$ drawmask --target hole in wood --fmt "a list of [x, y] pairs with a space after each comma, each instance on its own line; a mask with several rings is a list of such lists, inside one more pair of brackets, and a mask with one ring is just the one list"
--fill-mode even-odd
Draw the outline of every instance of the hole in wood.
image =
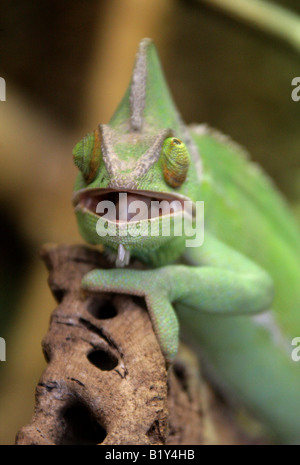
[[50, 352], [48, 348], [49, 347], [42, 346], [42, 349], [44, 357], [46, 362], [49, 363], [50, 361]]
[[159, 421], [157, 420], [154, 421], [154, 422], [146, 433], [151, 443], [156, 444], [161, 443], [163, 442], [163, 438], [161, 434], [160, 429]]
[[97, 349], [97, 350], [90, 352], [87, 357], [90, 362], [91, 363], [98, 368], [104, 371], [109, 371], [114, 369], [118, 364], [118, 359], [112, 353], [105, 351], [101, 349]]
[[67, 292], [66, 290], [62, 289], [52, 289], [52, 294], [53, 292], [54, 297], [58, 303], [61, 303]]
[[185, 391], [188, 395], [189, 391], [189, 385], [188, 381], [189, 377], [186, 368], [183, 363], [179, 362], [181, 361], [176, 359], [173, 365], [173, 370], [175, 375], [177, 379], [181, 385], [184, 392]]
[[102, 297], [102, 296], [93, 299], [88, 303], [87, 310], [92, 316], [98, 319], [108, 319], [113, 318], [117, 315], [117, 311], [111, 300]]
[[147, 311], [147, 307], [146, 302], [144, 297], [138, 296], [131, 296], [132, 299], [136, 304], [137, 305], [141, 308], [142, 308]]
[[63, 411], [63, 422], [64, 426], [63, 431], [57, 442], [57, 445], [96, 445], [102, 443], [107, 434], [105, 429], [100, 425], [85, 406], [78, 404], [69, 407]]

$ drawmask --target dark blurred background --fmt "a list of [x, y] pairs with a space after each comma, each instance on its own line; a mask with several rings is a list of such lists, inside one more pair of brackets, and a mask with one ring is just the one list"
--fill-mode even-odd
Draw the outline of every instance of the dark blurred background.
[[[291, 99], [291, 80], [300, 74], [300, 52], [279, 38], [231, 17], [219, 10], [210, 8], [200, 0], [121, 0], [13, 1], [2, 0], [0, 6], [0, 76], [5, 78], [7, 89], [6, 102], [0, 102], [0, 334], [7, 344], [6, 362], [0, 362], [0, 444], [12, 444], [17, 430], [29, 421], [33, 411], [35, 386], [45, 365], [39, 343], [47, 330], [50, 313], [56, 305], [47, 286], [47, 273], [38, 256], [41, 245], [46, 242], [81, 242], [72, 209], [71, 196], [76, 170], [72, 162], [71, 151], [76, 142], [100, 122], [108, 122], [128, 84], [138, 44], [142, 37], [152, 37], [156, 43], [167, 78], [175, 100], [186, 122], [206, 122], [227, 134], [249, 150], [253, 159], [262, 165], [288, 199], [296, 214], [300, 217], [300, 137], [300, 104]], [[300, 3], [296, 0], [276, 0], [280, 4], [300, 15]]]

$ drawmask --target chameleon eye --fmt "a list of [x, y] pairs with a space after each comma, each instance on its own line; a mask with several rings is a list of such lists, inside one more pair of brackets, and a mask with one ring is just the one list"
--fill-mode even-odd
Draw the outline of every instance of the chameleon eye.
[[73, 150], [72, 154], [73, 154], [75, 164], [79, 169], [81, 171], [86, 182], [89, 183], [93, 181], [95, 177], [100, 163], [101, 153], [101, 146], [98, 129], [88, 134], [80, 141], [76, 145]]
[[162, 161], [163, 171], [164, 177], [166, 181], [170, 186], [175, 188], [180, 187], [186, 178], [190, 162], [190, 157], [187, 149], [184, 143], [179, 139], [172, 137], [173, 138], [168, 138], [164, 141], [162, 149]]

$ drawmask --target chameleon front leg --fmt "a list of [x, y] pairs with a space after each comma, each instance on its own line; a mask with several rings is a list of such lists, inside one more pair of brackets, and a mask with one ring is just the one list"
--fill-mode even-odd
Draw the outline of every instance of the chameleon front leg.
[[[179, 329], [178, 321], [168, 294], [169, 286], [165, 284], [168, 280], [168, 276], [169, 272], [172, 280], [171, 266], [164, 269], [160, 269], [145, 271], [114, 269], [107, 270], [97, 269], [90, 272], [85, 275], [82, 281], [82, 288], [89, 291], [100, 292], [114, 292], [140, 296], [145, 298], [147, 307], [149, 312], [153, 328], [160, 344], [161, 349], [165, 357], [167, 364], [171, 363], [175, 357], [178, 349]], [[162, 282], [157, 277], [157, 273], [161, 271], [163, 273]]]
[[273, 286], [268, 274], [248, 259], [224, 244], [207, 234], [204, 245], [198, 249], [191, 249], [186, 252], [190, 257], [194, 257], [201, 266], [172, 265], [152, 270], [139, 271], [130, 269], [94, 270], [85, 275], [82, 282], [82, 287], [90, 291], [115, 292], [141, 296], [145, 297], [147, 306], [154, 329], [167, 363], [171, 363], [176, 355], [178, 346], [178, 322], [172, 304], [177, 302], [188, 306], [198, 311], [213, 313], [238, 315], [243, 314], [256, 313], [269, 309], [273, 296]]

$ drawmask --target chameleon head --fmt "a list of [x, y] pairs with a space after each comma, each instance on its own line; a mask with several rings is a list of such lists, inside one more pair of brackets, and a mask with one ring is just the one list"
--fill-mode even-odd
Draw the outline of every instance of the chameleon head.
[[93, 244], [102, 244], [108, 249], [117, 253], [116, 265], [123, 266], [128, 263], [130, 254], [148, 263], [159, 263], [159, 256], [164, 262], [174, 260], [182, 253], [185, 241], [182, 225], [184, 221], [193, 221], [192, 199], [199, 198], [196, 188], [199, 184], [199, 172], [194, 162], [195, 151], [186, 129], [183, 125], [168, 91], [153, 44], [149, 39], [144, 39], [140, 45], [130, 86], [115, 114], [107, 125], [101, 125], [94, 131], [85, 136], [75, 147], [73, 151], [74, 161], [80, 172], [77, 178], [73, 200], [78, 221], [79, 229], [84, 239]]

